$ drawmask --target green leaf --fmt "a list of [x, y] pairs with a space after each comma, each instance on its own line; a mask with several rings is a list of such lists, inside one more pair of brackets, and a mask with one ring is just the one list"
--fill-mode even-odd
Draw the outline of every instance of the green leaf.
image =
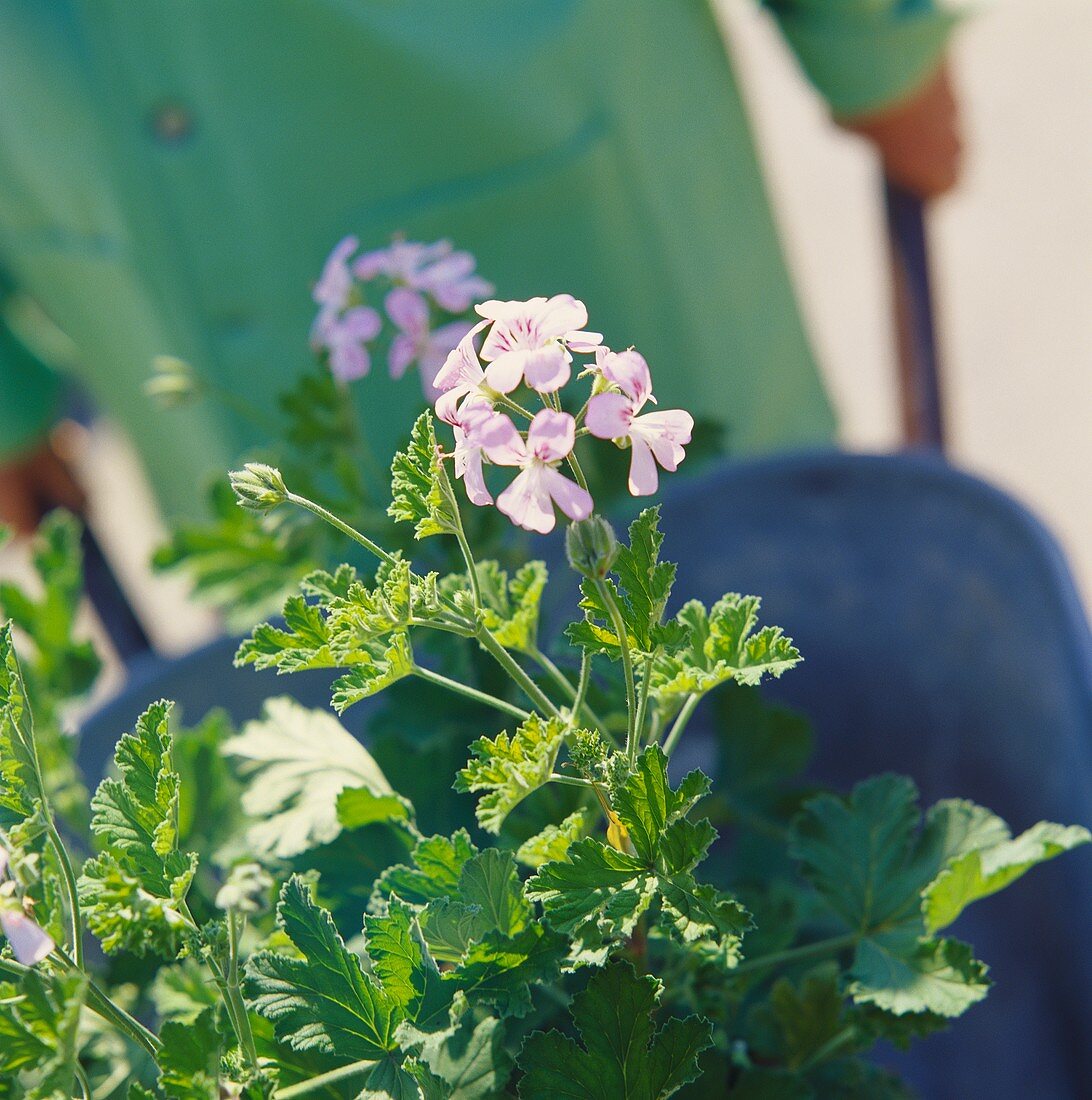
[[1015, 839], [999, 839], [996, 843], [976, 848], [952, 860], [926, 889], [923, 896], [927, 929], [931, 934], [950, 925], [968, 904], [999, 891], [1035, 866], [1092, 840], [1092, 833], [1080, 826], [1063, 827], [1049, 822], [1040, 822]]
[[33, 724], [20, 665], [11, 636], [11, 622], [0, 625], [0, 827], [9, 828], [34, 814], [36, 806], [45, 796], [40, 784], [35, 757]]
[[408, 800], [397, 794], [378, 794], [369, 787], [346, 787], [338, 794], [336, 804], [337, 820], [343, 828], [354, 829], [377, 823], [394, 822], [412, 822], [414, 810]]
[[0, 1089], [19, 1078], [26, 1086], [13, 1094], [31, 1100], [67, 1100], [74, 1095], [75, 1069], [79, 1051], [79, 1019], [87, 988], [87, 979], [83, 974], [73, 973], [48, 979], [31, 969], [16, 983], [0, 982]]
[[912, 781], [885, 774], [857, 785], [847, 800], [826, 793], [810, 800], [794, 823], [790, 849], [828, 906], [860, 937], [851, 973], [854, 980], [850, 990], [855, 999], [898, 1014], [927, 1012], [953, 1017], [986, 995], [986, 971], [958, 941], [930, 939], [930, 934], [951, 923], [968, 903], [1002, 888], [1036, 864], [1089, 840], [1086, 830], [1041, 823], [1014, 841], [1002, 820], [973, 803], [951, 800], [936, 804], [922, 822]]
[[525, 841], [516, 852], [516, 859], [524, 865], [536, 869], [549, 862], [565, 860], [571, 844], [586, 834], [588, 826], [588, 811], [581, 809], [569, 815], [559, 825], [549, 824], [541, 832]]
[[464, 1019], [453, 1032], [425, 1042], [420, 1057], [429, 1070], [443, 1083], [442, 1095], [448, 1100], [489, 1100], [501, 1092], [511, 1072], [511, 1060], [504, 1047], [504, 1029], [500, 1021], [493, 1017], [485, 1017], [475, 1027], [470, 1019]]
[[460, 895], [460, 880], [463, 868], [479, 852], [466, 831], [460, 829], [449, 838], [437, 835], [419, 841], [412, 854], [412, 866], [398, 864], [387, 869], [376, 883], [376, 898], [381, 901], [394, 893], [404, 901], [422, 906], [435, 899], [444, 898], [458, 900]]
[[185, 1024], [191, 1024], [207, 1009], [219, 1004], [219, 993], [206, 967], [192, 958], [185, 958], [174, 964], [161, 967], [157, 972], [150, 991], [157, 1015], [162, 1019]]
[[695, 1016], [669, 1020], [656, 1032], [653, 1017], [663, 988], [655, 977], [635, 975], [629, 964], [617, 964], [594, 975], [585, 990], [574, 998], [572, 1009], [573, 1023], [583, 1039], [583, 1046], [556, 1031], [533, 1033], [525, 1042], [517, 1063], [525, 1074], [520, 1083], [520, 1097], [561, 1097], [577, 1100], [663, 1100], [699, 1075], [697, 1056], [712, 1044], [711, 1024]]
[[663, 928], [683, 943], [705, 940], [726, 966], [736, 959], [741, 934], [751, 925], [747, 913], [732, 897], [696, 882], [690, 873], [703, 856], [717, 833], [707, 821], [691, 822], [684, 817], [708, 790], [708, 778], [696, 771], [685, 776], [676, 790], [668, 782], [666, 756], [657, 744], [640, 754], [637, 770], [613, 791], [614, 812], [627, 831], [632, 852], [622, 851], [591, 837], [569, 845], [565, 859], [544, 864], [526, 884], [527, 896], [541, 901], [547, 921], [558, 931], [569, 934], [574, 940], [574, 964], [602, 964], [612, 945], [630, 936], [639, 918], [658, 896], [662, 906]]
[[558, 753], [566, 735], [566, 725], [558, 718], [543, 719], [537, 715], [533, 715], [518, 727], [511, 739], [505, 731], [491, 739], [484, 736], [471, 744], [472, 760], [458, 773], [454, 787], [461, 792], [488, 792], [477, 801], [476, 814], [479, 825], [488, 832], [497, 834], [509, 814], [522, 800], [549, 781]]
[[426, 410], [418, 418], [413, 427], [407, 448], [395, 455], [392, 465], [392, 501], [387, 513], [396, 521], [413, 523], [415, 536], [419, 539], [440, 534], [454, 534], [459, 528], [458, 510], [445, 472], [441, 466], [432, 415]]
[[[506, 649], [524, 652], [533, 651], [537, 645], [541, 597], [548, 579], [548, 570], [542, 561], [531, 561], [521, 566], [510, 580], [508, 574], [496, 561], [486, 560], [477, 563], [476, 571], [482, 602], [482, 623]], [[441, 587], [454, 598], [468, 600], [469, 587], [466, 575], [452, 574]], [[473, 602], [468, 602], [467, 611], [471, 610]]]
[[380, 980], [384, 991], [396, 1004], [403, 1018], [414, 1021], [419, 1027], [429, 1029], [446, 1021], [451, 1001], [450, 995], [443, 989], [439, 972], [421, 937], [412, 910], [392, 897], [386, 915], [366, 915], [364, 922], [366, 948], [374, 976]]
[[[339, 796], [343, 790], [357, 788], [375, 797], [390, 812], [386, 820], [403, 820], [407, 813], [404, 803], [396, 797], [371, 755], [336, 719], [324, 711], [305, 708], [286, 696], [266, 701], [261, 719], [247, 723], [240, 734], [225, 741], [223, 752], [234, 761], [246, 784], [242, 799], [244, 811], [254, 819], [246, 834], [252, 852], [260, 858], [288, 858], [333, 840], [340, 833]], [[357, 796], [357, 807], [362, 806], [365, 795]]]
[[223, 1032], [218, 1023], [216, 1008], [208, 1008], [190, 1022], [168, 1021], [162, 1025], [159, 1035], [162, 1045], [155, 1059], [160, 1070], [159, 1084], [165, 1095], [173, 1100], [218, 1100], [221, 1095], [220, 1058], [224, 1040]]
[[308, 604], [302, 596], [293, 594], [287, 598], [281, 611], [286, 625], [282, 628], [265, 623], [255, 626], [250, 637], [241, 642], [234, 659], [236, 667], [252, 665], [258, 670], [273, 668], [279, 673], [291, 673], [312, 669], [337, 667], [338, 663], [331, 652], [328, 626], [319, 608]]
[[877, 1006], [895, 1014], [930, 1012], [943, 1017], [956, 1017], [986, 996], [990, 984], [986, 976], [987, 967], [973, 958], [968, 945], [952, 939], [929, 940], [916, 938], [898, 930], [878, 934], [860, 942], [851, 972], [852, 982], [848, 990], [856, 1001]]
[[163, 701], [151, 705], [138, 720], [134, 732], [121, 736], [113, 758], [118, 777], [103, 779], [92, 801], [92, 828], [104, 851], [85, 864], [78, 888], [89, 929], [99, 938], [107, 954], [126, 949], [138, 954], [152, 951], [170, 959], [178, 952], [178, 932], [188, 923], [184, 913], [184, 901], [197, 866], [197, 855], [178, 851], [179, 780], [171, 761], [172, 740], [167, 720], [173, 704]]
[[[629, 527], [630, 545], [619, 547], [613, 567], [618, 583], [608, 578], [604, 582], [619, 609], [630, 649], [639, 653], [651, 653], [664, 638], [661, 622], [675, 577], [676, 567], [673, 563], [660, 563], [658, 557], [663, 535], [658, 531], [659, 506], [644, 510]], [[581, 607], [585, 613], [585, 621], [569, 625], [566, 632], [571, 642], [591, 653], [600, 653], [615, 659], [620, 658], [620, 647], [609, 610], [594, 582], [586, 578], [581, 584]]]
[[81, 523], [64, 510], [54, 510], [45, 517], [37, 530], [32, 546], [32, 564], [37, 575], [41, 592], [40, 598], [34, 598], [12, 582], [0, 582], [0, 613], [10, 618], [16, 627], [26, 635], [34, 650], [33, 678], [50, 696], [65, 699], [81, 695], [91, 687], [101, 667], [91, 642], [74, 638], [82, 588]]
[[491, 931], [479, 942], [472, 944], [456, 968], [445, 975], [445, 981], [465, 994], [472, 1004], [485, 1003], [501, 1016], [522, 1016], [531, 1010], [530, 989], [556, 980], [559, 966], [567, 946], [563, 940], [537, 924], [530, 924], [514, 936], [506, 936]]
[[412, 674], [414, 667], [413, 657], [407, 634], [402, 633], [391, 634], [389, 643], [384, 647], [374, 643], [372, 649], [359, 648], [354, 654], [355, 661], [350, 671], [334, 682], [331, 701], [335, 710], [340, 714], [353, 705], [384, 690], [392, 684]]
[[468, 860], [461, 869], [459, 881], [459, 900], [467, 905], [477, 907], [481, 912], [487, 928], [506, 936], [515, 936], [526, 927], [531, 917], [531, 907], [525, 898], [514, 860], [510, 853], [491, 847]]
[[745, 685], [757, 685], [766, 675], [778, 677], [801, 661], [800, 653], [779, 627], [766, 627], [756, 631], [760, 601], [758, 597], [729, 593], [716, 602], [709, 613], [699, 601], [691, 601], [684, 605], [675, 618], [676, 633], [680, 641], [655, 659], [651, 675], [651, 690], [660, 702], [679, 696], [704, 693], [729, 680]]
[[303, 958], [266, 951], [257, 952], [247, 963], [245, 987], [249, 1003], [256, 1012], [272, 1022], [279, 1038], [293, 1049], [336, 1055], [339, 1061], [378, 1060], [398, 1047], [394, 1032], [402, 1018], [398, 999], [383, 988], [379, 981], [364, 972], [358, 959], [346, 949], [329, 913], [313, 903], [305, 882], [295, 875], [283, 887], [277, 910], [278, 923]]
[[623, 616], [627, 629], [635, 636], [640, 650], [647, 652], [652, 650], [654, 629], [661, 622], [674, 581], [677, 567], [674, 563], [661, 563], [658, 556], [664, 538], [658, 527], [660, 510], [658, 505], [642, 511], [629, 527], [629, 546], [619, 547], [614, 566], [626, 604], [626, 611]]

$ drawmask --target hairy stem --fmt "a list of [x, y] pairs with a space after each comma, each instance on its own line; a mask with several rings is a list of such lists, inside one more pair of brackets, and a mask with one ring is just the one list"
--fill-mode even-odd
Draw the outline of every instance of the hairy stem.
[[663, 744], [663, 749], [666, 756], [670, 757], [697, 706], [701, 700], [702, 695], [694, 693], [688, 696], [682, 707]]
[[[98, 1015], [112, 1024], [135, 1043], [140, 1046], [154, 1058], [161, 1045], [159, 1039], [126, 1011], [117, 1006], [101, 988], [88, 976], [87, 997], [87, 1006]], [[53, 954], [70, 970], [82, 969], [61, 948], [56, 948]], [[0, 969], [7, 969], [12, 972], [26, 972], [29, 968], [21, 967], [16, 971], [11, 970], [13, 965], [7, 960], [0, 960]]]
[[821, 940], [808, 944], [743, 961], [729, 972], [729, 976], [736, 976], [819, 956], [836, 953], [858, 942], [858, 933], [846, 933], [846, 934]]
[[414, 665], [412, 674], [421, 679], [439, 686], [470, 699], [501, 711], [524, 722], [531, 716], [529, 712], [504, 700], [466, 685], [420, 666]]
[[56, 828], [51, 808], [47, 806], [46, 811], [49, 838], [58, 858], [70, 913], [72, 948], [77, 966], [83, 970], [84, 962], [82, 920], [79, 902], [77, 882], [68, 852]]
[[249, 1064], [256, 1069], [258, 1065], [258, 1056], [246, 1006], [242, 996], [239, 979], [238, 956], [239, 941], [245, 926], [245, 916], [240, 927], [238, 914], [233, 909], [228, 909], [228, 929], [229, 959], [226, 984], [229, 999], [234, 1007], [234, 1013], [241, 1023], [240, 1045]]
[[393, 564], [396, 559], [376, 543], [323, 507], [310, 499], [288, 491], [287, 496], [288, 501], [311, 512], [363, 547], [386, 564]]
[[635, 725], [635, 741], [639, 746], [643, 738], [647, 719], [650, 690], [652, 655], [644, 657], [642, 668], [641, 683]]
[[528, 655], [537, 662], [565, 694], [572, 703], [572, 712], [574, 717], [582, 714], [587, 721], [607, 737], [612, 738], [604, 723], [585, 700], [590, 677], [590, 657], [585, 653], [582, 658], [579, 682], [575, 690], [568, 678], [545, 653], [535, 646], [528, 650]]
[[631, 767], [635, 767], [638, 747], [635, 732], [637, 709], [632, 656], [630, 651], [628, 635], [620, 610], [608, 585], [601, 579], [597, 578], [594, 583], [602, 601], [608, 612], [619, 643], [624, 675], [627, 701], [627, 734], [625, 750]]
[[377, 1065], [375, 1060], [355, 1062], [324, 1073], [305, 1081], [277, 1090], [274, 1094], [274, 1100], [290, 1100], [294, 1097], [304, 1096], [336, 1083], [367, 1072]]
[[576, 786], [590, 789], [594, 788], [594, 784], [588, 780], [555, 772], [550, 775], [550, 781], [559, 783], [563, 785]]
[[559, 709], [520, 666], [488, 630], [483, 626], [479, 626], [476, 636], [482, 646], [501, 666], [530, 700], [547, 716], [560, 717]]

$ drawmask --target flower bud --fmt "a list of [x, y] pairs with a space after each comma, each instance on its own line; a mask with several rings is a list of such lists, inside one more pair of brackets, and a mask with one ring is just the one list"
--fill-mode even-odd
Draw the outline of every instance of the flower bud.
[[230, 472], [229, 478], [239, 506], [253, 511], [262, 512], [268, 511], [287, 500], [287, 490], [280, 471], [270, 466], [259, 463], [247, 463], [242, 470]]
[[143, 392], [162, 408], [171, 409], [183, 406], [199, 395], [200, 385], [189, 363], [176, 357], [161, 355], [152, 359], [152, 376], [144, 383]]
[[566, 533], [566, 550], [569, 563], [574, 570], [591, 579], [602, 579], [610, 570], [618, 553], [618, 544], [612, 526], [599, 515], [593, 515], [586, 519], [570, 524]]

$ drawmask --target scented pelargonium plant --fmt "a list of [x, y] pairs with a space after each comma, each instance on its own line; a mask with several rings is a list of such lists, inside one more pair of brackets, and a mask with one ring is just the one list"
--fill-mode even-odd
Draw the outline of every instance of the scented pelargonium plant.
[[[885, 774], [839, 796], [802, 782], [811, 740], [802, 718], [761, 703], [756, 685], [791, 671], [802, 657], [780, 627], [759, 624], [759, 598], [729, 592], [712, 606], [675, 600], [656, 506], [641, 511], [623, 540], [597, 512], [581, 461], [592, 447], [629, 450], [625, 489], [645, 497], [684, 459], [694, 425], [686, 411], [658, 409], [649, 366], [635, 349], [609, 350], [574, 297], [483, 302], [432, 379], [436, 412], [424, 411], [392, 465], [389, 515], [420, 543], [448, 542], [457, 564], [433, 569], [318, 501], [272, 464], [250, 463], [230, 476], [236, 502], [264, 523], [298, 509], [372, 561], [310, 571], [277, 620], [256, 626], [239, 648], [236, 663], [293, 675], [332, 669], [332, 710], [368, 712], [363, 743], [332, 714], [279, 696], [238, 732], [217, 712], [186, 729], [168, 701], [153, 702], [118, 741], [112, 772], [87, 803], [57, 716], [93, 679], [93, 658], [72, 635], [79, 546], [71, 520], [51, 520], [37, 558], [43, 596], [0, 589], [10, 622], [0, 634], [0, 1087], [12, 1097], [243, 1097], [476, 1098], [903, 1097], [908, 1091], [866, 1057], [880, 1039], [904, 1046], [948, 1024], [988, 994], [987, 967], [946, 931], [966, 906], [1010, 884], [1033, 866], [1091, 839], [1086, 829], [1041, 823], [1014, 838], [999, 817], [967, 801], [942, 801], [923, 814], [910, 780]], [[537, 535], [565, 523], [566, 559], [579, 578], [580, 601], [558, 646], [539, 637], [547, 565], [526, 559], [513, 571], [475, 553], [468, 520], [488, 510]], [[369, 331], [335, 284], [317, 333], [359, 366], [332, 326]], [[671, 766], [700, 706], [710, 710], [714, 732], [697, 746], [710, 774]]]

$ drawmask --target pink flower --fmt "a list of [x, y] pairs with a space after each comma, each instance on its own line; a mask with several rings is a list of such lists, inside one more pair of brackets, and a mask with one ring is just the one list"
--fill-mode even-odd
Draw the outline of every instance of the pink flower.
[[666, 470], [674, 472], [685, 456], [684, 445], [690, 443], [694, 422], [692, 416], [683, 410], [671, 410], [639, 415], [641, 408], [652, 398], [650, 374], [646, 360], [633, 349], [620, 353], [601, 349], [597, 353], [597, 367], [604, 378], [622, 391], [597, 394], [589, 402], [585, 424], [592, 435], [605, 439], [627, 439], [633, 448], [628, 483], [629, 491], [636, 496], [650, 495], [656, 491], [658, 484], [657, 462]]
[[443, 240], [428, 244], [395, 240], [388, 248], [365, 253], [352, 266], [358, 278], [369, 280], [381, 274], [402, 286], [429, 294], [440, 308], [455, 314], [466, 312], [475, 299], [492, 292], [492, 285], [474, 273], [476, 262], [472, 254], [465, 252], [454, 252], [449, 241]]
[[525, 378], [528, 385], [542, 393], [557, 391], [570, 377], [571, 351], [590, 352], [600, 345], [602, 335], [582, 330], [588, 319], [585, 305], [566, 293], [549, 299], [538, 297], [525, 301], [488, 301], [475, 307], [477, 312], [493, 324], [482, 348], [481, 359], [490, 364], [485, 373], [488, 384], [501, 393], [512, 392]]
[[387, 294], [385, 301], [386, 313], [399, 330], [391, 343], [388, 358], [389, 371], [392, 378], [399, 380], [413, 363], [417, 362], [426, 394], [433, 401], [438, 394], [434, 387], [435, 377], [449, 354], [470, 329], [471, 325], [469, 321], [455, 321], [433, 330], [429, 327], [429, 306], [421, 294], [406, 287], [396, 287]]
[[353, 277], [348, 264], [349, 258], [359, 247], [359, 240], [354, 236], [347, 236], [336, 245], [326, 260], [320, 277], [313, 290], [313, 300], [322, 306], [342, 310], [347, 304], [353, 283]]
[[497, 507], [518, 526], [545, 534], [552, 530], [555, 524], [554, 503], [572, 520], [585, 519], [591, 514], [593, 503], [588, 492], [561, 474], [555, 467], [572, 452], [575, 440], [575, 421], [570, 414], [546, 409], [538, 413], [531, 422], [526, 442], [522, 438], [509, 418], [499, 413], [491, 424], [484, 446], [485, 453], [492, 462], [502, 465], [521, 467], [521, 472], [497, 499]]
[[501, 422], [506, 421], [509, 427], [512, 423], [501, 414], [495, 413], [487, 400], [473, 395], [463, 403], [453, 427], [456, 446], [453, 454], [455, 478], [463, 479], [468, 498], [475, 505], [482, 506], [493, 503], [493, 499], [485, 483], [483, 471], [483, 451], [495, 437], [499, 441], [506, 436], [506, 428]]
[[458, 344], [449, 354], [433, 381], [433, 385], [440, 393], [435, 404], [436, 412], [440, 419], [450, 424], [457, 423], [459, 401], [474, 394], [482, 395], [486, 376], [480, 364], [474, 344], [475, 337], [490, 322], [481, 321], [465, 334]]
[[378, 335], [382, 328], [382, 320], [377, 311], [369, 307], [359, 306], [342, 313], [333, 307], [324, 307], [320, 312], [312, 329], [311, 337], [312, 347], [328, 351], [331, 372], [339, 381], [348, 382], [366, 376], [370, 369], [370, 356], [365, 344]]
[[17, 961], [27, 966], [33, 966], [49, 955], [56, 948], [53, 939], [28, 915], [20, 909], [8, 909], [0, 908], [0, 926], [10, 945]]

